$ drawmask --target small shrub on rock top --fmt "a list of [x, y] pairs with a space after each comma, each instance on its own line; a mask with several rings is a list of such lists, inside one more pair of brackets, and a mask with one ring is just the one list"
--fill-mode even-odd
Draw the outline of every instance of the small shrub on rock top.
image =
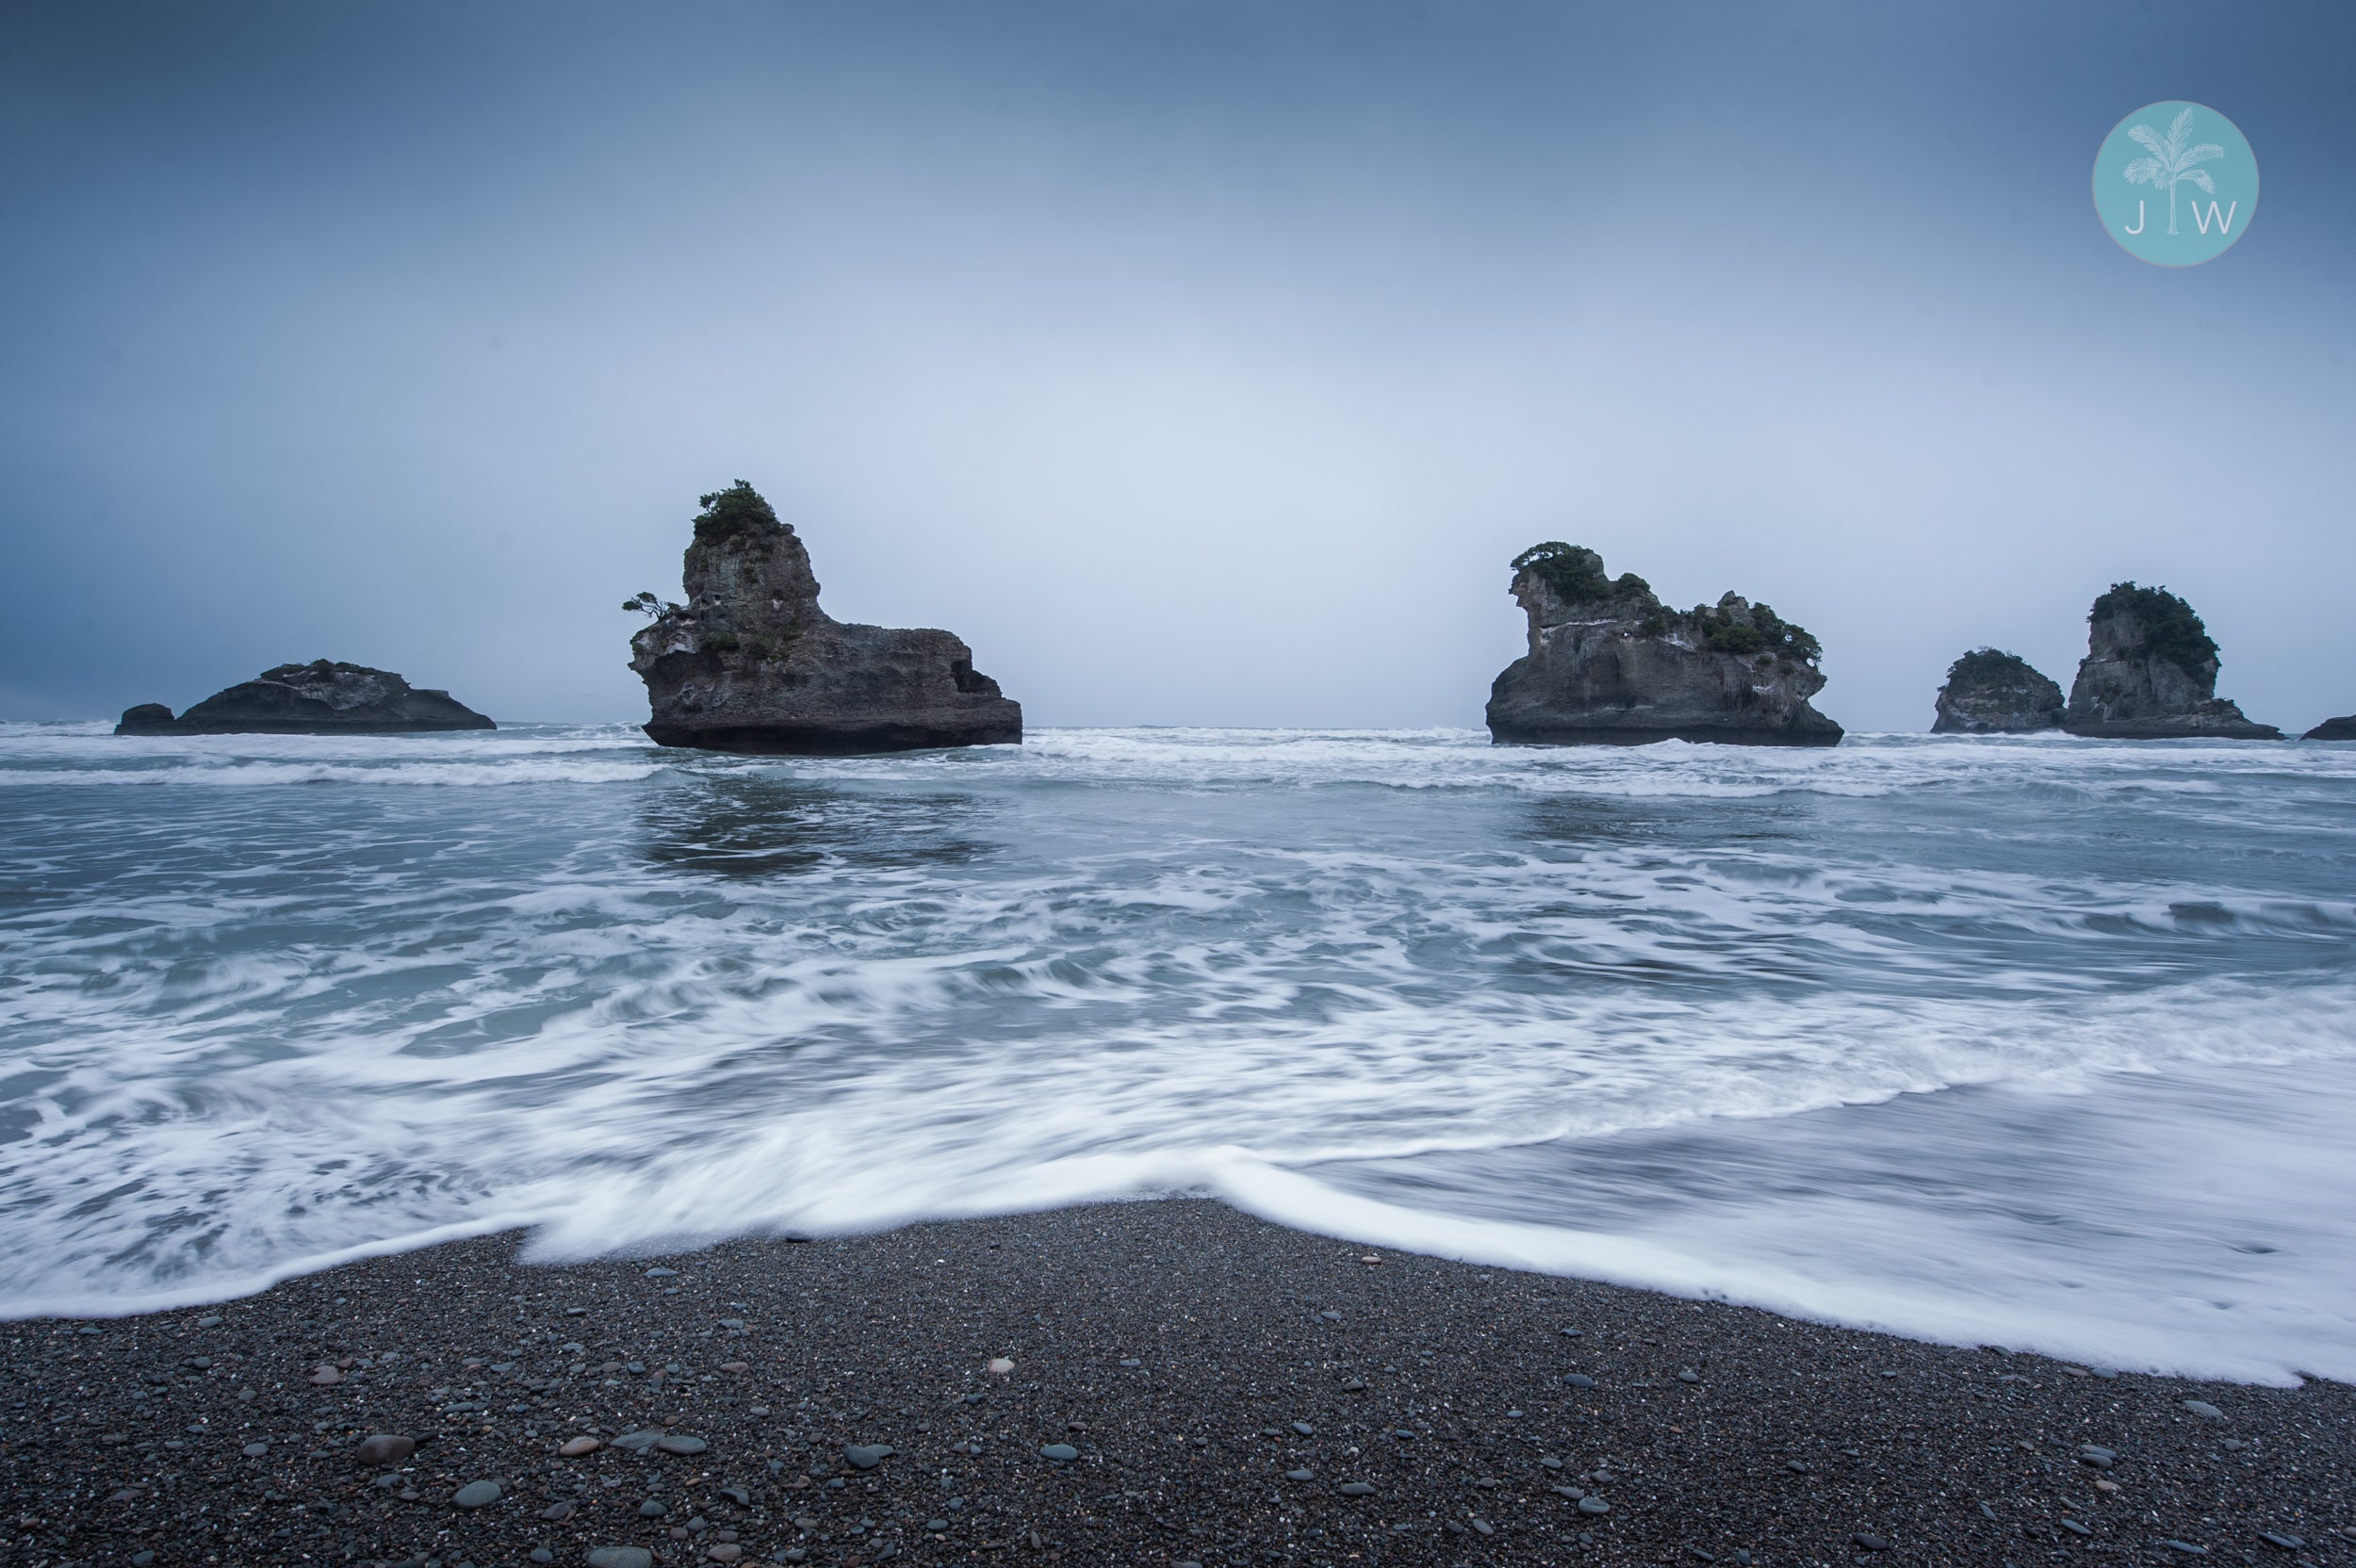
[[708, 546], [739, 543], [761, 543], [785, 529], [768, 502], [746, 482], [739, 479], [728, 488], [699, 497], [702, 511], [694, 520], [695, 542]]
[[2141, 643], [2120, 651], [2127, 658], [2159, 657], [2168, 660], [2197, 680], [2209, 674], [2208, 665], [2218, 659], [2218, 646], [2206, 631], [2204, 623], [2186, 601], [2163, 588], [2144, 588], [2130, 580], [2118, 583], [2095, 600], [2088, 616], [2089, 624], [2121, 612], [2132, 613], [2143, 631]]
[[1578, 604], [1619, 597], [1633, 598], [1651, 605], [1659, 603], [1646, 580], [1631, 573], [1623, 573], [1616, 580], [1607, 577], [1601, 555], [1591, 549], [1548, 540], [1532, 547], [1514, 557], [1510, 566], [1517, 577], [1525, 571], [1546, 582], [1565, 604]]

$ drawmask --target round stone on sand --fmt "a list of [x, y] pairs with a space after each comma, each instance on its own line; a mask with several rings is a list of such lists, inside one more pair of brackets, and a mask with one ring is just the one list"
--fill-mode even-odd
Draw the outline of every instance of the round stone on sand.
[[355, 1456], [360, 1463], [374, 1466], [388, 1466], [401, 1464], [414, 1455], [417, 1446], [415, 1440], [405, 1435], [394, 1434], [373, 1434], [364, 1439], [355, 1448]]

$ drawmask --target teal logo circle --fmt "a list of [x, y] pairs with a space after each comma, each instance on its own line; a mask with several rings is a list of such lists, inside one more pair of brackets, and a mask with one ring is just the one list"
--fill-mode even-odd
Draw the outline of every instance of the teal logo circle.
[[2093, 191], [2096, 211], [2112, 240], [2136, 258], [2162, 267], [2188, 267], [2210, 261], [2238, 241], [2254, 217], [2260, 189], [2256, 160], [2249, 141], [2228, 117], [2205, 106], [2178, 100], [2148, 105], [2121, 120], [2104, 140], [2094, 164]]

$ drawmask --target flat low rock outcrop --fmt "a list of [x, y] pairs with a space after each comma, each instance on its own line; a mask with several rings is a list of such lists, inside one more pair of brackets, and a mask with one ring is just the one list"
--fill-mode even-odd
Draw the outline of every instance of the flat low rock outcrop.
[[2118, 583], [2095, 600], [2089, 613], [2089, 650], [2077, 670], [2063, 727], [2073, 735], [2112, 739], [2216, 738], [2282, 740], [2281, 729], [2248, 720], [2234, 702], [2214, 694], [2220, 663], [2218, 647], [2187, 602], [2164, 588], [2145, 588], [2131, 581]]
[[1933, 733], [2021, 733], [2060, 728], [2067, 706], [2060, 686], [2015, 654], [1983, 646], [1955, 659], [1936, 699]]
[[2356, 741], [2356, 715], [2330, 718], [2303, 734], [2302, 739], [2321, 741]]
[[399, 673], [319, 659], [307, 664], [286, 663], [216, 694], [175, 717], [165, 704], [142, 704], [123, 711], [116, 735], [185, 735], [241, 733], [321, 734], [407, 733], [497, 728], [492, 720], [451, 698], [446, 690], [412, 688]]
[[975, 669], [969, 646], [947, 630], [890, 629], [837, 622], [818, 606], [819, 585], [801, 540], [743, 481], [705, 498], [684, 562], [685, 604], [664, 604], [644, 593], [626, 606], [655, 617], [632, 638], [631, 666], [646, 682], [652, 713], [644, 730], [660, 744], [756, 754], [845, 755], [1021, 742], [1022, 708]]
[[1831, 745], [1842, 739], [1842, 727], [1808, 703], [1826, 681], [1816, 665], [1822, 650], [1807, 630], [1732, 593], [1687, 612], [1669, 610], [1634, 573], [1610, 580], [1596, 551], [1550, 541], [1527, 550], [1513, 561], [1513, 595], [1528, 614], [1529, 652], [1496, 678], [1486, 710], [1487, 725], [1497, 744], [1640, 744], [1667, 740], [1759, 745]]

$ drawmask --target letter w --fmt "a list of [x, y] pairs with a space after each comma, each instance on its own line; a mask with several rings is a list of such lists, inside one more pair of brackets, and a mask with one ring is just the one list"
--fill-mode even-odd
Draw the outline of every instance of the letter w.
[[2205, 216], [2197, 201], [2193, 204], [2199, 232], [2204, 235], [2208, 233], [2211, 221], [2217, 222], [2217, 232], [2221, 235], [2230, 233], [2230, 225], [2239, 204], [2236, 200], [2229, 204], [2223, 216], [2219, 217], [2217, 204], [2212, 202], [2208, 204]]

